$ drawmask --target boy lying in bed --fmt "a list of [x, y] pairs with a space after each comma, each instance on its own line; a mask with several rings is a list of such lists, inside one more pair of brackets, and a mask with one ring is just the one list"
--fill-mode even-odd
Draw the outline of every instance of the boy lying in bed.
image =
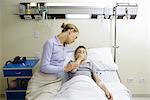
[[69, 65], [70, 69], [69, 71], [69, 69], [65, 69], [66, 67], [64, 68], [65, 72], [68, 72], [69, 73], [69, 77], [71, 78], [78, 75], [84, 75], [88, 76], [93, 79], [100, 88], [104, 91], [106, 96], [109, 100], [113, 100], [113, 96], [112, 95], [107, 88], [100, 79], [96, 73], [96, 70], [94, 64], [90, 61], [86, 59], [87, 57], [87, 52], [85, 47], [83, 46], [79, 46], [75, 51], [74, 55], [75, 61], [72, 61], [72, 60], [68, 63], [67, 68]]

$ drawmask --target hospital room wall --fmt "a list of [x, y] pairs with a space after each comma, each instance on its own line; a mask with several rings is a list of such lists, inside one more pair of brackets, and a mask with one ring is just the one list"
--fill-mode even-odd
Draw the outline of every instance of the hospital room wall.
[[[148, 66], [147, 74], [148, 72], [148, 79], [149, 79], [148, 83], [149, 85], [150, 83], [150, 13], [146, 10], [149, 9], [150, 9], [150, 5], [149, 7], [150, 1], [145, 1], [147, 2], [143, 2], [145, 7], [144, 8], [143, 10], [145, 14], [144, 13], [143, 17], [144, 15], [147, 20], [147, 23], [143, 23], [146, 24], [146, 29], [147, 33], [146, 37], [147, 43], [148, 46], [147, 47], [148, 54], [147, 52], [148, 60], [147, 58], [148, 61], [147, 66], [148, 64], [147, 68]], [[148, 84], [148, 90], [149, 92], [148, 93], [150, 94], [150, 87]]]
[[[2, 65], [9, 59], [17, 55], [22, 56], [33, 56], [37, 55], [42, 52], [42, 47], [45, 41], [51, 37], [52, 35], [57, 34], [61, 31], [60, 26], [62, 22], [67, 21], [75, 24], [79, 27], [80, 31], [79, 39], [73, 44], [70, 46], [75, 47], [79, 44], [84, 44], [90, 47], [98, 47], [112, 45], [111, 43], [112, 39], [112, 35], [109, 35], [114, 32], [113, 28], [115, 28], [111, 24], [110, 20], [59, 20], [38, 21], [22, 20], [16, 15], [11, 14], [18, 11], [17, 4], [21, 1], [15, 0], [4, 0], [3, 6], [4, 5], [5, 12], [3, 12], [4, 20], [3, 18], [4, 23], [3, 34], [3, 39], [2, 43], [3, 53]], [[150, 82], [150, 78], [147, 76], [150, 76], [148, 69], [150, 70], [149, 65], [150, 67], [150, 62], [148, 62], [150, 55], [148, 56], [148, 52], [147, 48], [150, 48], [150, 40], [147, 36], [150, 31], [148, 33], [146, 26], [150, 24], [145, 17], [146, 12], [148, 5], [147, 5], [147, 0], [136, 0], [139, 5], [139, 10], [138, 14], [137, 19], [128, 21], [124, 20], [123, 21], [119, 20], [117, 23], [118, 43], [120, 47], [117, 52], [117, 63], [119, 67], [119, 72], [121, 76], [122, 82], [135, 94], [145, 94], [150, 93], [150, 89], [148, 85]], [[101, 2], [106, 0], [70, 0], [70, 2]], [[145, 83], [139, 83], [138, 80], [139, 77], [145, 77]], [[132, 77], [136, 79], [131, 83], [127, 83], [127, 78]], [[65, 1], [65, 0], [46, 0], [44, 1], [54, 2]], [[2, 85], [4, 87], [0, 92], [0, 93], [4, 93], [5, 85], [5, 79]], [[33, 1], [31, 0], [21, 0], [24, 1]], [[33, 0], [35, 1], [41, 1], [39, 0]], [[35, 36], [35, 34], [40, 36]], [[146, 24], [139, 24], [144, 23]]]
[[[146, 94], [150, 94], [149, 87], [150, 78], [149, 77], [149, 56], [150, 58], [149, 53], [150, 52], [148, 49], [150, 45], [149, 42], [150, 37], [148, 37], [149, 35], [148, 27], [150, 23], [149, 22], [149, 17], [147, 11], [148, 7], [149, 9], [148, 1], [144, 0], [140, 1], [140, 0], [135, 1], [138, 3], [138, 14], [136, 19], [134, 20], [118, 20], [117, 22], [118, 44], [120, 47], [117, 51], [117, 63], [119, 66], [119, 70], [123, 83], [135, 94], [141, 94], [145, 95]], [[144, 83], [142, 80], [144, 77]], [[131, 82], [130, 80], [131, 78]]]
[[[150, 12], [149, 14], [146, 10], [147, 14], [147, 18], [149, 23], [147, 27], [148, 35], [147, 34], [148, 46], [149, 44], [148, 49], [148, 66], [149, 80], [149, 85], [150, 83]], [[150, 9], [149, 3], [146, 3], [147, 7], [147, 9]], [[149, 90], [149, 94], [150, 92], [150, 86], [148, 86]]]
[[[148, 46], [148, 66], [149, 80], [149, 85], [150, 83], [150, 46]], [[147, 38], [148, 42], [148, 45], [150, 45], [150, 24], [148, 24], [147, 29], [148, 33], [147, 37], [148, 39]], [[150, 21], [150, 13], [146, 13], [148, 14], [147, 17], [149, 23]], [[149, 94], [150, 92], [150, 86], [148, 86], [149, 90]], [[148, 9], [150, 9], [150, 6], [148, 6], [147, 10]], [[147, 5], [149, 5], [149, 4], [148, 2]]]
[[1, 67], [1, 62], [2, 60], [1, 61], [2, 55], [2, 8], [1, 4], [2, 4], [0, 0], [0, 65]]
[[2, 4], [1, 0], [0, 0], [0, 94], [2, 90], [1, 87], [2, 89], [1, 85], [2, 87], [2, 5], [1, 4]]

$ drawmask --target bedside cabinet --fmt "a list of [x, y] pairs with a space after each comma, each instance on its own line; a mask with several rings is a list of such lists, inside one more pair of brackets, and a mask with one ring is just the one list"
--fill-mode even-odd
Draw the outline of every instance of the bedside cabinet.
[[28, 82], [30, 79], [32, 75], [33, 71], [33, 69], [38, 62], [40, 60], [36, 58], [27, 58], [27, 59], [24, 63], [18, 64], [8, 64], [5, 66], [3, 68], [4, 77], [7, 78], [7, 86], [8, 86], [6, 90], [6, 96], [7, 100], [25, 100], [26, 91]]

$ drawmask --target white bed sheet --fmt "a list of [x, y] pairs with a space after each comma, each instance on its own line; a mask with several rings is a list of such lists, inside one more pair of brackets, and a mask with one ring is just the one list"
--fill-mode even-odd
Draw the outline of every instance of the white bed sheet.
[[[58, 93], [55, 99], [56, 100], [107, 100], [107, 98], [106, 98], [104, 93], [96, 84], [92, 79], [86, 76], [80, 75], [81, 76], [77, 76], [71, 79], [62, 86], [60, 91]], [[114, 82], [116, 81], [112, 82], [107, 82], [105, 83], [108, 88], [111, 92], [114, 98], [114, 100], [131, 100], [129, 92], [129, 90], [119, 81]]]
[[107, 82], [105, 83], [109, 90], [111, 91], [114, 98], [114, 100], [131, 100], [131, 95], [129, 90], [120, 82]]
[[[115, 91], [114, 92], [115, 88], [110, 87], [112, 86], [115, 87], [115, 85], [122, 86], [120, 87], [125, 87], [126, 88], [121, 82], [120, 76], [119, 75], [118, 70], [101, 70], [97, 71], [97, 73], [100, 77], [103, 82], [107, 84], [105, 85], [109, 85], [108, 86], [114, 93]], [[117, 96], [114, 97], [118, 97], [119, 99], [120, 96], [127, 99], [122, 99], [124, 100], [132, 100], [132, 95], [129, 89], [126, 93], [125, 91], [123, 92], [119, 91], [121, 92], [119, 97], [119, 95]], [[119, 100], [118, 98], [117, 100]]]
[[97, 71], [97, 73], [100, 77], [102, 80], [102, 81], [107, 82], [120, 82], [121, 81], [118, 75], [117, 70], [104, 70], [106, 71], [102, 70], [101, 71]]
[[111, 90], [114, 94], [118, 94], [115, 92], [115, 89], [118, 89], [118, 91], [120, 91], [119, 95], [115, 96], [116, 98], [116, 100], [119, 100], [120, 97], [125, 98], [122, 100], [132, 100], [132, 95], [130, 91], [131, 90], [129, 90], [125, 92], [126, 91], [123, 92], [117, 88], [118, 85], [118, 87], [122, 87], [126, 88], [121, 82], [121, 80], [119, 74], [117, 70], [100, 70], [102, 71], [97, 71], [97, 73], [105, 84], [110, 88], [108, 89], [112, 89]]

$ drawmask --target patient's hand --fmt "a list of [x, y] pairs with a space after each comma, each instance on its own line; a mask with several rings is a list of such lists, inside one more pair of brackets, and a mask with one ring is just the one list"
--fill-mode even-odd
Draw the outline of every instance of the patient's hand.
[[67, 72], [71, 71], [75, 69], [79, 66], [79, 64], [72, 62], [74, 63], [70, 63], [64, 67], [64, 71]]
[[106, 96], [108, 99], [109, 100], [113, 100], [113, 97], [111, 93], [110, 92], [106, 92]]
[[77, 60], [81, 60], [81, 61], [86, 59], [85, 55], [84, 54], [80, 54], [77, 59]]

